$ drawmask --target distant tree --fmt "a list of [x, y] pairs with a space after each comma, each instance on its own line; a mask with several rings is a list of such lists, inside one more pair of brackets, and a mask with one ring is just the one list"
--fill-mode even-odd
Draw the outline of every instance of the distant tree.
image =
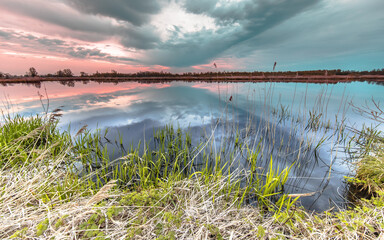
[[4, 76], [4, 75], [1, 71], [0, 73], [0, 78], [3, 78]]
[[65, 69], [57, 71], [56, 75], [59, 77], [72, 77], [73, 75], [72, 71], [69, 69]]
[[59, 77], [64, 77], [64, 74], [62, 70], [58, 70], [60, 71], [57, 71], [56, 75]]
[[97, 71], [95, 71], [97, 72], [93, 74], [93, 76], [98, 77], [100, 77], [101, 74]]
[[83, 77], [87, 77], [88, 75], [88, 74], [84, 72], [80, 72], [80, 76]]
[[29, 70], [28, 75], [32, 77], [36, 77], [38, 74], [38, 73], [34, 67], [30, 67]]
[[116, 77], [118, 74], [119, 73], [115, 70], [111, 70], [111, 76]]
[[72, 77], [73, 75], [72, 71], [69, 69], [64, 69], [63, 72], [66, 77]]

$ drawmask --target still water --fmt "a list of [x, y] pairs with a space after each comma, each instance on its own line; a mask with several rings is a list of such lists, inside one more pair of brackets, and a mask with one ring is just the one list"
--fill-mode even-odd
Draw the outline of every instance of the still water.
[[[300, 204], [310, 210], [325, 210], [335, 206], [342, 207], [346, 201], [345, 196], [346, 187], [344, 177], [352, 173], [345, 162], [346, 156], [343, 151], [344, 141], [351, 132], [340, 127], [342, 119], [344, 126], [359, 129], [364, 125], [374, 124], [374, 122], [362, 116], [355, 107], [365, 108], [373, 106], [372, 99], [378, 102], [384, 101], [383, 86], [359, 82], [333, 84], [275, 83], [216, 83], [194, 82], [176, 82], [145, 84], [136, 82], [100, 83], [91, 81], [74, 83], [46, 82], [36, 86], [19, 84], [0, 86], [1, 110], [6, 113], [28, 116], [60, 108], [62, 115], [59, 126], [62, 131], [68, 130], [74, 133], [86, 124], [91, 131], [108, 129], [108, 138], [113, 139], [123, 135], [124, 143], [136, 145], [140, 140], [150, 141], [153, 130], [171, 124], [191, 133], [195, 144], [210, 137], [214, 143], [214, 147], [218, 149], [223, 146], [224, 142], [232, 141], [237, 132], [242, 140], [250, 145], [261, 142], [261, 152], [260, 167], [266, 167], [271, 155], [275, 165], [281, 168], [294, 164], [286, 190], [292, 193], [313, 193], [313, 196], [303, 197]], [[246, 164], [239, 158], [239, 166], [246, 168]], [[312, 124], [317, 118], [321, 126]], [[320, 147], [316, 147], [319, 141], [323, 142]]]

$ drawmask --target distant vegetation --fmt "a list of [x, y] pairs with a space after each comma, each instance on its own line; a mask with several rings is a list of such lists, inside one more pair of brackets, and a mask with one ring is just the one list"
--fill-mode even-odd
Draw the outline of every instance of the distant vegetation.
[[[161, 71], [160, 72], [150, 71], [142, 71], [134, 73], [119, 73], [113, 69], [111, 72], [107, 72], [103, 73], [96, 71], [96, 73], [92, 73], [80, 72], [80, 75], [77, 77], [171, 77], [184, 76], [199, 77], [242, 76], [263, 76], [267, 77], [272, 76], [317, 76], [321, 75], [325, 76], [344, 75], [358, 76], [365, 75], [384, 75], [384, 68], [382, 69], [376, 69], [369, 71], [356, 71], [336, 69], [334, 70], [321, 70], [299, 71], [289, 71], [267, 72], [260, 71], [246, 72], [241, 72], [221, 71], [199, 72], [173, 73]], [[32, 66], [26, 73], [25, 75], [12, 75], [8, 73], [0, 72], [0, 78], [4, 79], [8, 79], [26, 77], [47, 77], [51, 78], [56, 77], [75, 77], [71, 69], [67, 69], [59, 70], [55, 73], [51, 74], [44, 74], [38, 75], [37, 70]]]

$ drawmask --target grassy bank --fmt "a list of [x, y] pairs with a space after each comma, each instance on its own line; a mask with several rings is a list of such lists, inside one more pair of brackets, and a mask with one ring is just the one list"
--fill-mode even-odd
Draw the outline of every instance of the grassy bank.
[[[363, 173], [357, 176], [361, 182], [368, 183], [364, 176], [376, 183], [374, 196], [369, 200], [358, 200], [358, 205], [352, 209], [338, 212], [310, 213], [294, 205], [296, 199], [282, 191], [290, 171], [288, 167], [280, 171], [272, 168], [272, 164], [266, 169], [259, 169], [256, 164], [258, 149], [245, 146], [250, 169], [237, 169], [232, 167], [232, 163], [223, 161], [221, 155], [212, 154], [206, 141], [192, 147], [190, 136], [169, 126], [154, 133], [155, 149], [149, 149], [145, 145], [129, 148], [119, 159], [109, 159], [108, 154], [101, 141], [103, 135], [99, 133], [93, 134], [81, 128], [74, 138], [67, 133], [61, 133], [56, 129], [58, 113], [47, 117], [6, 117], [0, 133], [0, 238], [33, 239], [244, 239], [283, 239], [287, 238], [328, 239], [372, 239], [383, 236], [384, 195], [380, 191], [382, 184], [377, 178]], [[358, 171], [371, 164], [360, 161]], [[366, 154], [380, 160], [382, 155]], [[375, 161], [376, 165], [382, 167], [382, 162]], [[117, 141], [116, 146], [123, 144]]]

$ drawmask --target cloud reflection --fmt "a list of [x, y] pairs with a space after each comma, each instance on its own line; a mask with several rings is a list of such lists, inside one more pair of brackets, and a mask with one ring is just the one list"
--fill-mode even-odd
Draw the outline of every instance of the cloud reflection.
[[[49, 100], [49, 106], [51, 110], [59, 107], [63, 108], [63, 116], [59, 126], [65, 131], [70, 124], [74, 132], [86, 124], [93, 130], [97, 128], [110, 129], [109, 137], [113, 140], [121, 132], [124, 137], [124, 141], [128, 143], [136, 143], [145, 136], [150, 137], [154, 129], [171, 123], [176, 127], [188, 128], [192, 130], [195, 137], [194, 142], [200, 140], [201, 134], [205, 131], [209, 134], [218, 119], [222, 120], [214, 136], [217, 143], [221, 142], [228, 133], [228, 129], [240, 129], [241, 134], [247, 123], [252, 122], [252, 127], [248, 135], [243, 137], [255, 142], [264, 141], [264, 163], [272, 155], [278, 165], [288, 166], [298, 159], [301, 166], [292, 170], [291, 187], [292, 191], [302, 193], [319, 190], [319, 186], [326, 187], [320, 201], [313, 208], [326, 208], [329, 197], [336, 201], [335, 193], [342, 184], [342, 175], [348, 172], [341, 163], [333, 164], [332, 175], [330, 182], [322, 181], [328, 170], [328, 164], [333, 158], [330, 145], [326, 145], [319, 153], [321, 161], [314, 161], [313, 150], [295, 159], [295, 154], [301, 151], [303, 147], [301, 129], [293, 129], [290, 124], [278, 124], [273, 132], [266, 130], [271, 117], [264, 112], [282, 104], [292, 108], [290, 115], [302, 114], [316, 106], [318, 111], [325, 110], [332, 117], [339, 112], [343, 102], [345, 93], [358, 105], [370, 100], [373, 95], [377, 101], [384, 100], [381, 86], [371, 85], [364, 83], [343, 84], [331, 86], [281, 83], [281, 84], [261, 83], [225, 84], [189, 83], [177, 82], [166, 84], [144, 84], [133, 82], [120, 83], [116, 85], [112, 83], [100, 83], [91, 82], [87, 84], [76, 81], [76, 87], [72, 88], [54, 82], [44, 83], [41, 89], [46, 89]], [[14, 110], [23, 115], [29, 115], [42, 112], [43, 108], [37, 95], [37, 90], [31, 86], [16, 85], [0, 88], [1, 95], [8, 95], [11, 102], [15, 101]], [[351, 122], [360, 119], [353, 112], [346, 109], [345, 115]], [[284, 143], [291, 141], [289, 146], [284, 145], [283, 152], [272, 146], [273, 142]], [[311, 205], [313, 201], [304, 199], [303, 204]], [[325, 101], [319, 102], [320, 97], [324, 97]], [[233, 142], [229, 136], [225, 141]], [[233, 100], [229, 101], [228, 96], [233, 96]], [[311, 137], [308, 133], [305, 137]], [[48, 100], [42, 101], [47, 104]], [[264, 129], [260, 132], [255, 130]]]

